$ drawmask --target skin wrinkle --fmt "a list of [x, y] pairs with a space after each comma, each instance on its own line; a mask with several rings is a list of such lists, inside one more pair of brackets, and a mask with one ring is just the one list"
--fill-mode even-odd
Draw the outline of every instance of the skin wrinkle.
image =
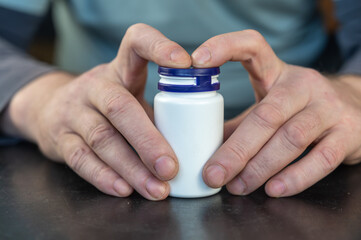
[[[320, 166], [322, 159], [319, 151], [324, 147], [334, 147], [333, 151], [346, 153], [350, 162], [360, 159], [361, 128], [359, 123], [361, 119], [361, 100], [357, 100], [361, 95], [360, 78], [353, 76], [342, 76], [331, 82], [316, 71], [306, 68], [288, 65], [276, 57], [271, 48], [260, 34], [254, 31], [242, 31], [214, 37], [203, 44], [210, 51], [211, 59], [202, 66], [220, 65], [229, 60], [241, 61], [251, 73], [250, 79], [260, 101], [250, 113], [225, 126], [225, 133], [232, 134], [209, 161], [208, 165], [221, 164], [226, 172], [227, 189], [232, 189], [232, 177], [236, 176], [241, 178], [249, 166], [255, 166], [257, 157], [266, 161], [271, 154], [260, 155], [272, 150], [272, 154], [279, 158], [271, 173], [265, 171], [263, 180], [256, 182], [247, 181], [249, 193], [256, 184], [262, 184], [271, 178], [266, 185], [266, 192], [272, 197], [272, 179], [283, 181], [287, 189], [283, 196], [296, 194], [327, 175], [333, 168], [323, 171]], [[102, 148], [96, 152], [91, 152], [80, 170], [74, 169], [78, 174], [105, 193], [112, 194], [102, 184], [114, 181], [114, 174], [118, 174], [132, 187], [147, 199], [156, 200], [150, 194], [160, 194], [161, 184], [167, 188], [160, 199], [166, 198], [170, 187], [156, 178], [152, 163], [157, 156], [164, 154], [175, 157], [174, 153], [169, 145], [156, 129], [146, 113], [141, 96], [144, 92], [146, 70], [144, 66], [148, 60], [170, 67], [189, 67], [191, 62], [189, 55], [175, 54], [180, 62], [170, 60], [170, 55], [176, 47], [185, 50], [153, 28], [144, 24], [137, 24], [132, 27], [123, 38], [117, 57], [109, 64], [105, 64], [77, 77], [61, 73], [44, 75], [16, 94], [21, 101], [11, 102], [9, 111], [17, 113], [11, 120], [19, 134], [35, 140], [45, 154], [54, 160], [65, 154], [60, 148], [69, 148], [64, 141], [73, 141], [77, 147], [90, 147], [81, 137], [81, 133], [84, 129], [74, 127], [72, 134], [63, 134], [70, 131], [65, 123], [69, 117], [65, 112], [75, 115], [87, 117], [85, 112], [90, 105], [104, 122], [111, 121], [112, 126], [117, 126], [128, 142], [119, 134], [118, 142], [109, 141], [109, 149]], [[280, 136], [277, 132], [299, 114], [303, 114], [307, 110], [322, 117], [327, 128], [315, 138], [318, 142], [311, 152], [298, 162], [283, 168], [282, 164], [288, 164], [293, 160], [281, 156], [285, 146], [276, 142], [277, 147], [266, 148], [271, 142]], [[251, 120], [252, 115], [265, 103], [274, 103], [274, 107], [264, 109], [266, 115], [282, 110], [283, 119], [276, 119], [277, 126], [272, 130], [262, 129]], [[227, 144], [245, 137], [249, 143], [244, 146], [253, 156], [248, 156], [246, 167], [240, 166], [239, 156], [228, 154]], [[112, 116], [106, 114], [104, 103], [109, 97], [108, 93], [122, 96], [111, 106], [115, 112], [121, 104], [131, 104], [132, 106]], [[107, 179], [100, 183], [91, 179], [92, 170], [101, 168], [113, 169], [113, 174], [106, 170], [101, 170]], [[302, 178], [301, 170], [311, 174], [301, 183], [291, 182], [295, 178]], [[159, 181], [152, 187], [155, 192], [149, 193], [145, 181]], [[147, 38], [140, 41], [134, 34], [139, 33]], [[315, 127], [306, 123], [303, 127], [310, 131]], [[55, 142], [49, 140], [54, 132], [58, 134]], [[128, 141], [142, 158], [145, 164], [129, 146]], [[344, 160], [337, 154], [337, 165]], [[197, 59], [193, 58], [194, 65], [199, 67]], [[184, 56], [188, 56], [188, 62], [182, 62]], [[71, 95], [74, 99], [70, 105], [68, 99]], [[255, 176], [255, 169], [247, 174]], [[325, 111], [316, 110], [317, 104]], [[292, 150], [288, 156], [297, 154]], [[290, 96], [284, 98], [278, 94]], [[282, 87], [287, 90], [281, 90], [276, 90]], [[146, 144], [138, 139], [146, 140]], [[150, 139], [145, 137], [152, 135]]]
[[[318, 92], [313, 89], [311, 89], [309, 82], [314, 82], [315, 78], [318, 84], [322, 83], [322, 86], [324, 81], [320, 81], [319, 79], [322, 79], [321, 75], [314, 71], [305, 69], [307, 71], [300, 72], [301, 68], [291, 66], [286, 72], [285, 77], [292, 74], [292, 72], [289, 72], [291, 68], [297, 75], [299, 70], [299, 78], [304, 79], [302, 85], [306, 88], [306, 92], [308, 93], [312, 93], [312, 95], [308, 94], [306, 100], [307, 100], [306, 104], [295, 114], [302, 114], [305, 109], [308, 108], [311, 102], [314, 98], [314, 94], [319, 94], [319, 92]], [[255, 71], [259, 70], [257, 65], [251, 61], [251, 63], [245, 64], [244, 63], [245, 67], [249, 67], [250, 70], [254, 69]], [[272, 82], [271, 86], [277, 87], [277, 83], [281, 83], [276, 80], [275, 81], [274, 85]], [[258, 84], [253, 86], [263, 87], [267, 86], [267, 84], [263, 85], [262, 84]], [[282, 78], [281, 71], [280, 71], [278, 75], [278, 79]], [[230, 59], [235, 60], [235, 57], [233, 52]], [[260, 94], [258, 100], [262, 99], [263, 98]], [[294, 114], [290, 114], [290, 115], [292, 119], [295, 113]], [[252, 79], [252, 71], [251, 73], [251, 80], [255, 80], [256, 79]], [[306, 73], [306, 78], [304, 78], [304, 74], [302, 73]], [[333, 121], [328, 123], [332, 125]], [[267, 94], [268, 90], [264, 92]], [[312, 128], [316, 127], [313, 125], [314, 127], [310, 126]], [[284, 80], [285, 81], [286, 81], [288, 77]], [[258, 92], [257, 90], [256, 88], [256, 92]], [[210, 64], [212, 63], [207, 63]], [[308, 129], [311, 130], [313, 129]], [[231, 184], [230, 187], [231, 189]]]
[[[278, 166], [282, 166], [279, 164], [274, 164], [274, 165]], [[307, 121], [308, 125], [310, 123], [308, 122], [313, 122], [311, 121]], [[257, 168], [254, 169], [260, 169], [258, 168], [262, 167], [262, 165]], [[249, 164], [248, 164], [247, 166], [253, 166]], [[267, 168], [272, 169], [274, 168], [269, 168], [269, 167]], [[305, 146], [308, 145], [307, 143]], [[279, 171], [274, 172], [276, 173]], [[249, 161], [252, 162], [252, 161], [253, 160]], [[243, 172], [245, 172], [244, 170]]]

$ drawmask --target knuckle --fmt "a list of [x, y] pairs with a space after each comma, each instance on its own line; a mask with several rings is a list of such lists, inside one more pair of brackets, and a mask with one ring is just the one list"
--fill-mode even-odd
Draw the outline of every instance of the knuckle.
[[306, 70], [305, 68], [304, 74], [304, 78], [312, 81], [317, 81], [323, 79], [323, 76], [317, 71], [313, 69], [309, 68], [307, 68]]
[[305, 129], [302, 125], [296, 124], [289, 124], [284, 127], [284, 138], [286, 142], [286, 146], [288, 146], [291, 150], [294, 149], [300, 150], [303, 149], [308, 146], [307, 145], [308, 141], [309, 141], [307, 137], [308, 135], [308, 130]]
[[143, 23], [136, 23], [128, 28], [124, 36], [124, 42], [127, 42], [131, 48], [136, 49], [138, 48], [146, 42], [148, 41], [148, 37], [149, 39], [151, 33], [146, 30], [152, 28], [148, 25]]
[[340, 148], [323, 147], [320, 151], [321, 157], [322, 157], [321, 160], [322, 167], [325, 173], [328, 173], [332, 171], [338, 166], [340, 161], [341, 161], [343, 154]]
[[303, 113], [305, 119], [298, 124], [304, 125], [306, 129], [312, 130], [317, 128], [322, 125], [323, 125], [323, 117], [321, 117], [320, 113], [312, 111], [312, 112]]
[[262, 34], [256, 30], [252, 29], [246, 29], [248, 30], [244, 30], [243, 32], [251, 37], [253, 37], [251, 38], [258, 42], [265, 41], [265, 40]]
[[125, 171], [128, 176], [134, 176], [134, 181], [130, 182], [131, 184], [135, 189], [140, 187], [141, 188], [146, 188], [146, 181], [150, 178], [154, 177], [149, 171], [142, 167], [140, 167], [140, 165], [135, 162], [134, 162], [125, 167]]
[[101, 189], [106, 189], [108, 186], [107, 176], [111, 175], [113, 174], [113, 170], [109, 167], [105, 167], [101, 166], [101, 167], [94, 168], [90, 174], [90, 181], [96, 186]]
[[226, 151], [231, 154], [239, 161], [245, 164], [248, 161], [249, 153], [245, 146], [243, 144], [237, 143], [232, 143], [234, 144], [230, 144], [226, 145]]
[[253, 110], [251, 116], [252, 116], [254, 121], [260, 126], [267, 129], [271, 129], [276, 130], [284, 121], [284, 117], [279, 108], [274, 106], [273, 104], [265, 103], [261, 103]]
[[114, 128], [107, 124], [101, 123], [89, 131], [89, 134], [87, 138], [87, 141], [89, 145], [92, 149], [97, 149], [102, 146], [104, 146], [104, 144], [116, 134], [116, 132]]
[[159, 39], [152, 42], [149, 49], [150, 49], [150, 53], [152, 54], [153, 58], [153, 60], [157, 62], [161, 62], [164, 59], [168, 59], [169, 57], [170, 51], [178, 47], [176, 43], [165, 38], [161, 38], [163, 39]]
[[303, 84], [303, 86], [307, 88], [308, 87], [312, 84], [312, 86], [316, 86], [320, 88], [320, 89], [324, 89], [325, 85], [325, 78], [317, 71], [313, 69], [307, 68], [306, 69], [302, 69], [302, 76], [301, 81]]
[[148, 25], [143, 23], [138, 23], [131, 25], [127, 30], [125, 36], [131, 37], [136, 36], [138, 35], [139, 31], [140, 31], [145, 28], [149, 26]]
[[105, 115], [111, 117], [124, 115], [133, 104], [135, 100], [134, 101], [133, 97], [127, 94], [117, 93], [113, 93], [106, 99], [105, 100]]
[[[255, 30], [251, 29], [248, 29], [243, 31], [246, 35], [247, 36], [252, 39], [252, 43], [254, 44], [254, 48], [251, 49], [256, 49], [258, 50], [263, 48], [267, 43], [265, 39], [261, 33]], [[258, 52], [259, 51], [254, 51], [253, 53], [255, 56]]]
[[104, 72], [107, 71], [108, 67], [108, 65], [106, 64], [102, 64], [95, 66], [95, 67], [81, 75], [80, 79], [80, 83], [83, 84], [84, 84], [83, 80], [84, 81], [88, 83], [90, 82], [99, 80], [100, 77], [101, 79], [104, 75]]
[[258, 182], [261, 184], [262, 184], [267, 180], [265, 176], [268, 176], [267, 171], [271, 170], [264, 164], [265, 162], [262, 164], [259, 163], [261, 162], [254, 161], [250, 161], [247, 165], [246, 169], [244, 172], [244, 176], [243, 180], [247, 183], [246, 184], [249, 182]]
[[[159, 138], [159, 137], [154, 134], [149, 133], [143, 136], [141, 136], [135, 137], [134, 142], [135, 142], [134, 146], [138, 149], [142, 149], [143, 151], [142, 150], [143, 153], [139, 152], [139, 154], [143, 154], [145, 151], [148, 159], [154, 159], [154, 161], [160, 157], [160, 156], [169, 154], [169, 150], [166, 146]], [[158, 146], [155, 149], [154, 146]]]
[[160, 40], [153, 41], [150, 46], [150, 48], [151, 52], [156, 53], [160, 53], [165, 52], [162, 50], [166, 47], [166, 43], [169, 43], [170, 41], [166, 39], [158, 39]]
[[75, 172], [81, 172], [85, 164], [87, 156], [89, 155], [90, 151], [90, 149], [84, 145], [79, 145], [73, 150], [72, 150], [66, 158], [68, 160], [67, 163], [71, 169], [72, 168]]
[[268, 99], [271, 100], [273, 106], [281, 106], [288, 102], [290, 98], [289, 92], [290, 92], [289, 88], [283, 86], [279, 86], [274, 88], [273, 88], [269, 94]]

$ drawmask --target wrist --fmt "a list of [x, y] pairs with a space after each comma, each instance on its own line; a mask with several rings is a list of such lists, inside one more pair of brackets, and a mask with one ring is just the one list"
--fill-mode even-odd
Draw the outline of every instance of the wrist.
[[356, 89], [357, 90], [361, 90], [361, 75], [339, 75], [335, 77], [335, 80], [341, 82], [350, 86], [351, 87]]
[[359, 106], [361, 106], [361, 76], [359, 75], [337, 75], [339, 76], [335, 76], [329, 77], [336, 90], [337, 90], [350, 100], [351, 100]]
[[64, 72], [52, 72], [47, 74], [43, 75], [26, 85], [15, 94], [10, 101], [8, 106], [3, 113], [0, 120], [0, 130], [7, 135], [20, 138], [26, 139], [31, 141], [35, 141], [35, 135], [34, 130], [37, 120], [38, 113], [42, 106], [54, 93], [57, 89], [66, 84], [74, 78], [73, 76]]

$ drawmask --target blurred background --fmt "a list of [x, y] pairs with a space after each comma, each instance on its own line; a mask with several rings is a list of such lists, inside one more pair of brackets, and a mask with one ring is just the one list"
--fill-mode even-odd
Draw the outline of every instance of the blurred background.
[[[332, 0], [318, 0], [318, 5], [323, 17], [324, 26], [327, 31], [329, 35], [329, 41], [325, 51], [320, 57], [313, 65], [314, 68], [322, 72], [331, 73], [336, 72], [339, 68], [341, 64], [340, 56], [334, 34], [338, 27], [338, 23], [335, 17], [334, 11], [333, 4]], [[29, 48], [29, 53], [37, 59], [49, 63], [53, 63], [56, 37], [56, 33], [53, 25], [51, 7], [50, 7], [46, 17], [39, 28], [33, 41]]]

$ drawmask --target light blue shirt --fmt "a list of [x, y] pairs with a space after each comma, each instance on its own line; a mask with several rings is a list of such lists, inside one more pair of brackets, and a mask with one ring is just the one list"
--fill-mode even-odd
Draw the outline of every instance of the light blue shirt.
[[[317, 11], [317, 1], [311, 0], [208, 0], [151, 0], [147, 1], [141, 0], [106, 0], [102, 1], [78, 0], [59, 0], [54, 2], [54, 17], [58, 38], [56, 52], [56, 63], [65, 70], [78, 73], [83, 72], [101, 63], [108, 62], [115, 57], [122, 38], [127, 28], [135, 23], [142, 22], [150, 25], [161, 31], [164, 35], [180, 44], [190, 53], [203, 42], [212, 37], [219, 34], [247, 29], [255, 29], [262, 33], [279, 57], [288, 63], [306, 66], [313, 62], [323, 49], [325, 44], [326, 36]], [[224, 96], [226, 108], [237, 108], [241, 110], [249, 105], [254, 101], [253, 92], [246, 72], [239, 63], [228, 63], [221, 67], [221, 74], [219, 78], [221, 83], [220, 93]], [[0, 5], [39, 15], [43, 14], [50, 1], [44, 0], [0, 0]], [[151, 103], [157, 91], [157, 65], [150, 63], [145, 97]]]

